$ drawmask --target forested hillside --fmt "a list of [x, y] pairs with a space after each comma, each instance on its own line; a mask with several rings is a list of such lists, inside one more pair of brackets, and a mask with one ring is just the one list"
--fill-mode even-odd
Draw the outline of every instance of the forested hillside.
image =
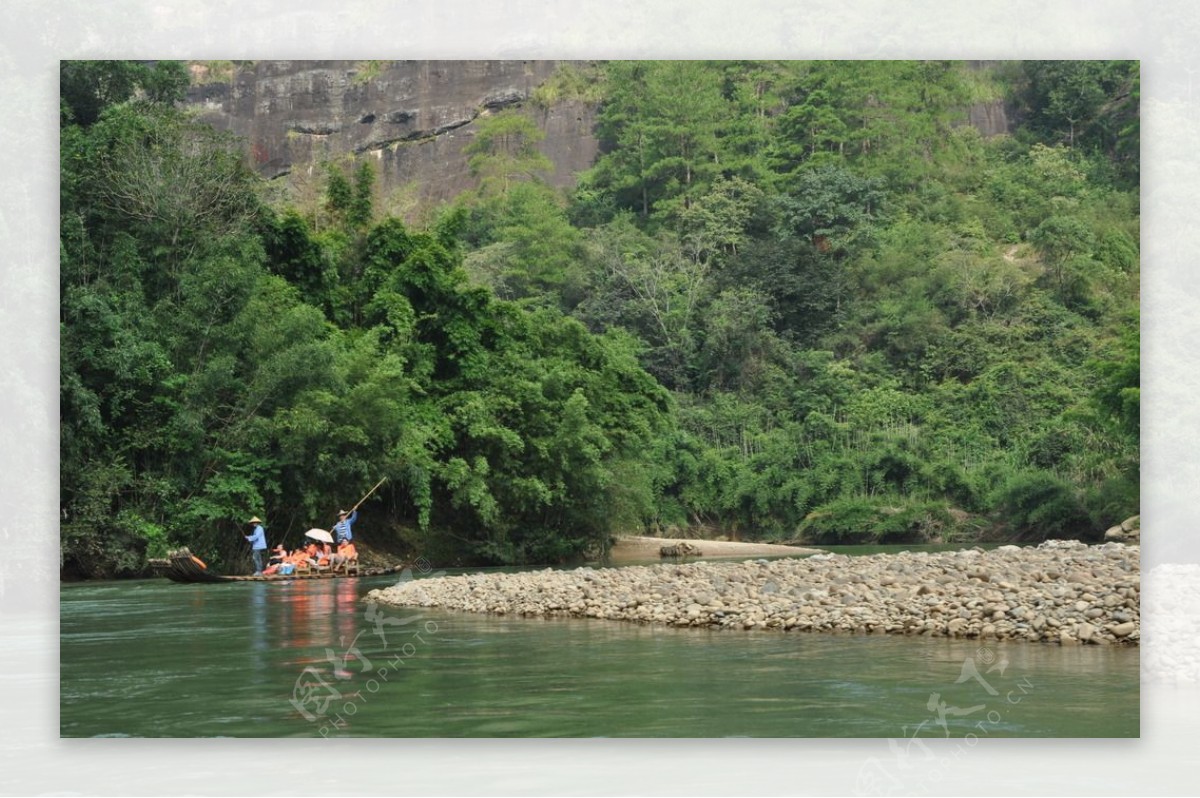
[[[615, 533], [664, 531], [821, 542], [1092, 538], [1138, 510], [1138, 67], [1136, 62], [1017, 62], [982, 72], [956, 62], [614, 62], [562, 68], [533, 95], [532, 103], [568, 96], [598, 105], [601, 156], [568, 193], [547, 186], [536, 123], [508, 109], [481, 118], [469, 153], [479, 188], [429, 212], [421, 228], [381, 214], [371, 159], [324, 163], [321, 196], [303, 205], [281, 203], [248, 168], [243, 144], [198, 123], [178, 108], [188, 76], [182, 63], [64, 62], [62, 69], [61, 488], [64, 569], [97, 576], [136, 572], [148, 557], [180, 544], [219, 564], [238, 556], [240, 523], [253, 514], [266, 519], [271, 542], [323, 525], [382, 476], [390, 478], [361, 521], [366, 539], [398, 541], [441, 562], [554, 563], [601, 552]], [[972, 102], [1005, 98], [1021, 120], [1014, 134], [985, 139], [964, 121]]]

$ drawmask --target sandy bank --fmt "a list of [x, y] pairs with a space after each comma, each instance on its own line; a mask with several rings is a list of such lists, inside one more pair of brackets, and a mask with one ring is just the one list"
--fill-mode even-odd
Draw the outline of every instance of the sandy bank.
[[637, 536], [619, 538], [610, 552], [609, 559], [613, 564], [619, 564], [660, 559], [660, 548], [683, 541], [695, 546], [700, 552], [698, 559], [733, 557], [765, 557], [806, 555], [822, 553], [819, 549], [774, 544], [727, 541], [691, 540]]
[[554, 617], [584, 617], [715, 629], [881, 633], [1050, 642], [1060, 644], [1137, 644], [1140, 637], [1140, 547], [1113, 543], [1092, 547], [1076, 542], [1049, 541], [1037, 547], [1004, 546], [992, 551], [910, 552], [852, 557], [827, 553], [811, 557], [737, 562], [698, 562], [607, 568], [475, 574], [405, 581], [386, 589], [370, 591], [368, 600], [407, 606], [437, 607], [483, 613]]

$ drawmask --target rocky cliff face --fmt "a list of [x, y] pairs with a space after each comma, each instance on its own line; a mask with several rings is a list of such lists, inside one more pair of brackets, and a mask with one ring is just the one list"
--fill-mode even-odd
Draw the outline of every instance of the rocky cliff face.
[[1002, 100], [995, 100], [972, 105], [968, 111], [968, 123], [981, 132], [984, 137], [990, 137], [1010, 133], [1015, 126], [1010, 120], [1012, 113], [1011, 105]]
[[[568, 100], [543, 108], [529, 101], [534, 89], [550, 78], [561, 61], [528, 61], [257, 61], [234, 68], [225, 61], [225, 73], [217, 77], [214, 68], [198, 62], [192, 65], [195, 82], [187, 100], [203, 121], [246, 139], [255, 168], [266, 178], [287, 178], [297, 195], [315, 196], [314, 184], [320, 181], [319, 163], [347, 158], [374, 158], [377, 165], [378, 195], [385, 210], [402, 215], [445, 201], [478, 184], [469, 172], [464, 149], [473, 139], [478, 118], [512, 106], [535, 121], [547, 135], [539, 147], [555, 166], [547, 178], [555, 186], [572, 186], [577, 173], [591, 166], [599, 150], [594, 129], [596, 107]], [[986, 136], [1011, 132], [1012, 111], [1000, 100], [971, 107], [968, 121]], [[998, 62], [967, 62], [973, 70], [993, 69]]]
[[[985, 137], [1009, 134], [1015, 129], [1019, 120], [1017, 109], [1011, 102], [1003, 98], [973, 104], [968, 110], [968, 124], [976, 128]], [[990, 72], [1000, 68], [1004, 62], [979, 60], [966, 62], [968, 68], [976, 72]]]
[[475, 121], [483, 116], [511, 106], [531, 117], [547, 134], [540, 148], [555, 166], [547, 180], [558, 186], [572, 185], [576, 174], [590, 166], [598, 150], [594, 134], [595, 108], [567, 100], [543, 109], [527, 101], [535, 88], [551, 76], [560, 61], [259, 61], [229, 71], [224, 80], [212, 80], [205, 65], [192, 65], [196, 80], [187, 100], [203, 121], [246, 139], [255, 168], [266, 178], [312, 175], [316, 164], [349, 156], [375, 158], [381, 197], [407, 192], [409, 203], [425, 205], [449, 199], [474, 185], [463, 150], [475, 136]]

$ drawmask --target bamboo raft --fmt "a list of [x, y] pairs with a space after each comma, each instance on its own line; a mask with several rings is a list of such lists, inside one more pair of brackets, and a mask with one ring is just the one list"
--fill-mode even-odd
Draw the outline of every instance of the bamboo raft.
[[149, 564], [156, 574], [180, 583], [259, 582], [304, 580], [378, 576], [401, 571], [405, 566], [401, 565], [361, 569], [356, 562], [336, 569], [328, 567], [312, 567], [298, 570], [290, 574], [252, 575], [224, 575], [212, 570], [186, 547], [169, 552], [166, 559], [152, 559]]

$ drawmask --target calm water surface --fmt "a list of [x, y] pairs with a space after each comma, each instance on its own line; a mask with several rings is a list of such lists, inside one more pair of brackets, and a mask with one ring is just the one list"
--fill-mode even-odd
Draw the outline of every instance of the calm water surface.
[[378, 606], [373, 613], [362, 599], [369, 590], [396, 582], [394, 576], [314, 582], [177, 585], [164, 580], [66, 585], [61, 590], [61, 733], [65, 736], [673, 736], [963, 737], [968, 733], [996, 736], [1137, 736], [1139, 732], [1138, 655], [1137, 649], [1004, 644], [875, 636], [726, 632], [655, 627], [588, 619], [527, 619]]

